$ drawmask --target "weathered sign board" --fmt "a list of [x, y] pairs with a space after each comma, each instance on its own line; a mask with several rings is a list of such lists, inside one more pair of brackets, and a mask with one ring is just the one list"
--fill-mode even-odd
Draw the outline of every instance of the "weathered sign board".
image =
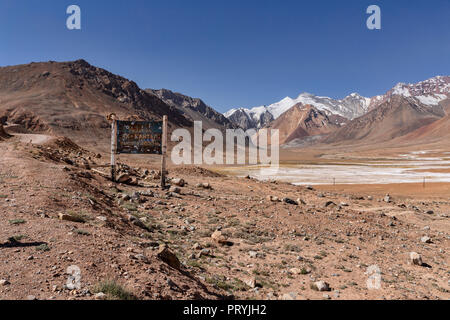
[[118, 121], [113, 113], [110, 117], [112, 121], [111, 140], [111, 177], [112, 181], [115, 181], [116, 154], [161, 154], [161, 186], [165, 188], [165, 171], [166, 161], [165, 159], [167, 147], [167, 116], [163, 116], [163, 121]]
[[157, 122], [147, 121], [117, 121], [117, 143], [116, 154], [162, 154], [162, 136], [163, 122], [161, 121]]

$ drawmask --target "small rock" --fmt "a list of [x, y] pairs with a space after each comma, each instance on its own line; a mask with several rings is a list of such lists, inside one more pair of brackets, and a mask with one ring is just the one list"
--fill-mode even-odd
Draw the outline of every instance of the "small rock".
[[166, 245], [161, 245], [157, 254], [157, 257], [161, 260], [166, 263], [170, 266], [176, 269], [180, 269], [181, 268], [181, 264], [179, 260], [176, 255], [172, 252], [170, 250]]
[[122, 183], [127, 183], [131, 181], [131, 177], [128, 174], [124, 173], [120, 175], [119, 175], [116, 180], [117, 182]]
[[427, 236], [423, 236], [421, 239], [421, 242], [424, 243], [432, 243], [432, 239], [431, 238]]
[[102, 293], [104, 292], [99, 292], [98, 294], [97, 292], [94, 296], [94, 299], [97, 300], [106, 300], [106, 294]]
[[279, 198], [275, 196], [268, 195], [267, 197], [266, 197], [269, 202], [279, 202]]
[[325, 209], [327, 207], [333, 206], [337, 206], [336, 205], [333, 201], [327, 201], [324, 205]]
[[28, 295], [27, 298], [27, 300], [33, 301], [38, 299], [33, 295]]
[[206, 248], [205, 249], [201, 249], [201, 250], [198, 255], [199, 258], [203, 256], [210, 256], [211, 254], [211, 250]]
[[289, 269], [289, 272], [292, 274], [297, 275], [302, 273], [302, 270], [298, 268], [293, 268]]
[[388, 194], [384, 197], [383, 201], [387, 203], [390, 203], [391, 202], [391, 198], [389, 194]]
[[176, 194], [180, 194], [181, 193], [181, 189], [180, 188], [176, 186], [172, 186], [171, 188], [170, 186], [169, 192], [171, 192]]
[[298, 205], [298, 203], [296, 201], [289, 198], [283, 198], [282, 202], [283, 201], [285, 203], [293, 205]]
[[281, 298], [281, 300], [296, 300], [297, 296], [297, 293], [293, 292], [289, 292], [291, 293], [285, 293]]
[[197, 184], [197, 188], [198, 187], [206, 189], [212, 189], [211, 185], [208, 183], [204, 182], [204, 183]]
[[234, 244], [232, 242], [227, 240], [227, 238], [223, 235], [221, 231], [217, 230], [211, 236], [212, 239], [217, 243], [222, 245], [226, 245], [230, 246]]
[[324, 281], [318, 281], [314, 283], [313, 286], [314, 289], [321, 292], [326, 291], [330, 291], [330, 287], [328, 283]]
[[171, 184], [181, 187], [184, 187], [185, 183], [184, 179], [178, 178], [173, 179], [171, 180]]
[[256, 279], [254, 278], [251, 278], [244, 280], [244, 283], [251, 288], [256, 288], [257, 286]]
[[11, 283], [7, 280], [5, 279], [1, 279], [3, 280], [0, 280], [0, 286], [5, 286], [10, 284]]

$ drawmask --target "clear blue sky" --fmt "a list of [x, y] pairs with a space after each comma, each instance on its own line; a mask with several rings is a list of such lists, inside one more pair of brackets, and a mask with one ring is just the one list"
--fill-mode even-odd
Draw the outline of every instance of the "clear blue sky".
[[[50, 60], [65, 61], [83, 58], [91, 63], [136, 81], [141, 88], [166, 88], [200, 98], [221, 112], [236, 106], [249, 107], [273, 103], [287, 96], [295, 97], [303, 91], [339, 98], [356, 91], [367, 97], [385, 92], [397, 82], [416, 82], [437, 75], [450, 74], [450, 0], [389, 0], [383, 1], [369, 0], [314, 0], [304, 1], [296, 0], [77, 0], [66, 1], [0, 0], [0, 66]], [[71, 4], [80, 5], [82, 12], [82, 31], [70, 31], [66, 29], [66, 7]], [[377, 3], [382, 9], [382, 31], [371, 31], [366, 28], [366, 7]]]

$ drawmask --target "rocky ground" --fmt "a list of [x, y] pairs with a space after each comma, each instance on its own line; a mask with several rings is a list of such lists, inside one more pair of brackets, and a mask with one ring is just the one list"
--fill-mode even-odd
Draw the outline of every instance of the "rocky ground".
[[[450, 299], [449, 268], [450, 232], [450, 200], [447, 196], [431, 200], [426, 198], [352, 192], [333, 192], [275, 182], [262, 182], [249, 178], [228, 177], [199, 167], [169, 167], [169, 191], [158, 188], [159, 174], [155, 165], [147, 167], [131, 160], [120, 166], [119, 178], [122, 183], [113, 184], [107, 177], [108, 168], [97, 167], [107, 162], [106, 156], [88, 151], [63, 138], [31, 143], [21, 137], [14, 137], [0, 143], [0, 299], [334, 299]], [[81, 288], [71, 290], [67, 283], [69, 266], [79, 267]], [[380, 270], [381, 280], [380, 289], [368, 289], [367, 282], [373, 270]]]

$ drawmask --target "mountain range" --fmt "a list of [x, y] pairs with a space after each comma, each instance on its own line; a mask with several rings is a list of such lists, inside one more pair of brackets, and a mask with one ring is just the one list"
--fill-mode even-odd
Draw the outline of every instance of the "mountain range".
[[355, 92], [342, 99], [338, 100], [328, 97], [318, 96], [308, 93], [303, 93], [294, 99], [287, 97], [280, 101], [267, 106], [260, 106], [249, 109], [243, 108], [235, 108], [223, 113], [227, 118], [246, 129], [263, 127], [297, 104], [310, 105], [324, 112], [328, 115], [336, 115], [351, 120], [363, 115], [380, 105], [394, 95], [401, 95], [405, 97], [411, 97], [420, 102], [426, 105], [437, 105], [448, 97], [449, 87], [449, 76], [438, 76], [415, 84], [410, 84], [400, 83], [383, 95], [379, 95], [371, 98], [364, 97]]
[[422, 142], [438, 140], [449, 136], [450, 121], [449, 106], [450, 76], [437, 76], [415, 84], [398, 84], [384, 94], [369, 98], [353, 93], [340, 100], [304, 93], [293, 99], [288, 97], [274, 104], [247, 109], [237, 108], [221, 114], [201, 100], [165, 89], [142, 89], [132, 81], [101, 68], [96, 67], [83, 60], [67, 62], [44, 62], [0, 68], [0, 119], [2, 123], [21, 127], [25, 131], [46, 132], [56, 135], [63, 135], [78, 141], [96, 144], [109, 139], [110, 131], [107, 115], [114, 112], [121, 119], [149, 120], [160, 119], [164, 114], [169, 116], [169, 130], [179, 127], [191, 128], [194, 121], [202, 121], [204, 129], [215, 128], [222, 130], [240, 127], [244, 129], [269, 127], [280, 130], [281, 143], [292, 146], [301, 145], [303, 140], [314, 137], [314, 142], [333, 144], [369, 143], [396, 140], [410, 143], [412, 138]]

